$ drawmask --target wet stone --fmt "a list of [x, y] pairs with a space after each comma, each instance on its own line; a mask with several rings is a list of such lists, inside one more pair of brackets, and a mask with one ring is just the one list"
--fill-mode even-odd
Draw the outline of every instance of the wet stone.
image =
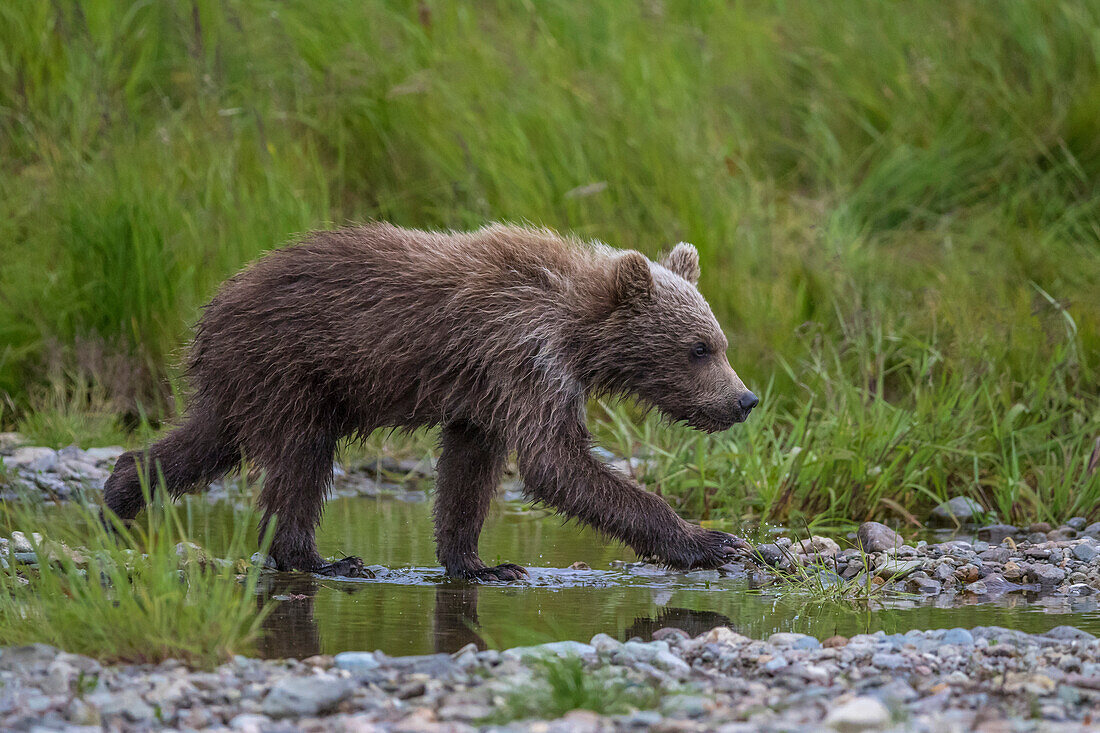
[[893, 550], [904, 544], [903, 538], [896, 532], [887, 526], [877, 522], [864, 522], [857, 531], [857, 541], [866, 553], [874, 553]]

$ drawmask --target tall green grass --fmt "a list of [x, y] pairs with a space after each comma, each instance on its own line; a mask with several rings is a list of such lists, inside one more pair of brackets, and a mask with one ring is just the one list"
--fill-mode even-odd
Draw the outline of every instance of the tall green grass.
[[[650, 441], [672, 447], [659, 483], [689, 510], [786, 518], [793, 513], [880, 515], [962, 491], [1008, 516], [1033, 517], [1096, 511], [1096, 478], [1082, 475], [1082, 456], [1100, 428], [1096, 359], [1100, 343], [1100, 6], [1097, 2], [773, 2], [333, 3], [179, 0], [152, 3], [91, 0], [81, 4], [17, 3], [0, 8], [0, 382], [9, 422], [34, 412], [46, 382], [77, 393], [94, 383], [127, 418], [170, 416], [179, 409], [179, 357], [189, 329], [220, 281], [250, 260], [304, 230], [374, 217], [418, 227], [476, 227], [490, 220], [533, 221], [654, 254], [680, 240], [694, 241], [703, 256], [702, 288], [729, 332], [733, 365], [753, 388], [771, 387], [759, 414], [732, 437], [712, 439], [656, 431]], [[704, 462], [713, 496], [692, 490], [686, 461]]]

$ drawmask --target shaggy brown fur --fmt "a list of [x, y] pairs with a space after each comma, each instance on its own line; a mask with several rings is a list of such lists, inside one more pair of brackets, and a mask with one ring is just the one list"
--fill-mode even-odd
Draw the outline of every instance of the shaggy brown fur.
[[[197, 328], [189, 365], [195, 392], [183, 425], [150, 448], [146, 465], [158, 467], [174, 496], [229, 471], [243, 454], [267, 470], [260, 501], [264, 526], [278, 516], [270, 553], [280, 568], [343, 574], [362, 567], [355, 557], [326, 566], [313, 544], [339, 439], [347, 435], [364, 436], [379, 427], [443, 426], [435, 511], [438, 557], [450, 575], [513, 580], [525, 572], [516, 565], [487, 568], [477, 556], [478, 536], [509, 452], [515, 450], [527, 495], [620, 540], [641, 554], [681, 568], [719, 566], [741, 541], [724, 533], [704, 530], [681, 519], [667, 504], [592, 456], [584, 414], [585, 401], [594, 394], [634, 394], [672, 418], [712, 432], [742, 421], [757, 402], [726, 361], [727, 340], [695, 285], [700, 270], [693, 246], [680, 244], [658, 265], [638, 253], [566, 239], [546, 230], [493, 225], [472, 233], [432, 233], [379, 224], [311, 234], [302, 243], [273, 252], [230, 280], [208, 306]], [[136, 457], [124, 454], [106, 485], [106, 505], [124, 520], [134, 517], [143, 504]]]

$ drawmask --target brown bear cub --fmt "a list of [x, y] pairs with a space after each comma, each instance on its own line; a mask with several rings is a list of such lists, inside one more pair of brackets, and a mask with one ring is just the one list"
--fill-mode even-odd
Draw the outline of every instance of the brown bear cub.
[[346, 436], [364, 437], [377, 428], [442, 426], [434, 511], [438, 558], [450, 576], [514, 581], [527, 573], [515, 564], [487, 567], [478, 556], [478, 537], [510, 451], [515, 453], [528, 496], [623, 542], [639, 554], [681, 569], [717, 566], [748, 546], [734, 536], [689, 524], [664, 502], [593, 456], [585, 418], [585, 400], [596, 394], [633, 394], [671, 418], [706, 431], [721, 431], [745, 419], [758, 401], [726, 361], [727, 340], [696, 286], [700, 269], [694, 247], [680, 243], [658, 264], [637, 253], [564, 238], [546, 230], [495, 225], [470, 233], [424, 232], [380, 223], [312, 234], [299, 244], [272, 252], [228, 281], [206, 309], [196, 333], [188, 366], [194, 392], [183, 424], [143, 453], [122, 455], [105, 487], [105, 505], [123, 520], [133, 519], [144, 504], [139, 465], [177, 496], [237, 467], [242, 454], [265, 470], [261, 531], [276, 519], [270, 555], [278, 567], [340, 576], [363, 572], [358, 557], [326, 564], [316, 549], [314, 536], [330, 481], [337, 443]]

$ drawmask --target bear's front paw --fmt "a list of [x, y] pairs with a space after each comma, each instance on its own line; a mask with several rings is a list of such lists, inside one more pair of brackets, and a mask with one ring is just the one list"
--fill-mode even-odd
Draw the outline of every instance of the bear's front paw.
[[716, 568], [728, 563], [737, 556], [749, 556], [753, 551], [752, 546], [741, 538], [724, 532], [700, 529], [692, 535], [688, 543], [676, 552], [669, 553], [668, 561], [671, 566], [683, 570], [710, 568]]

